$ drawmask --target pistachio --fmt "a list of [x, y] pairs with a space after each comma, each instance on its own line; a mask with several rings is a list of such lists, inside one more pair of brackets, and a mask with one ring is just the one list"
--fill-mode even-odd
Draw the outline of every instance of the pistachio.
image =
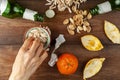
[[85, 16], [87, 15], [87, 10], [84, 10], [82, 14]]
[[91, 26], [87, 26], [87, 32], [89, 33], [91, 30]]
[[91, 27], [89, 22], [87, 21], [92, 18], [92, 15], [91, 14], [86, 11], [88, 10], [77, 10], [75, 6], [72, 7], [73, 12], [77, 13], [72, 17], [64, 21], [63, 24], [68, 24], [67, 29], [70, 35], [74, 35], [76, 30], [77, 33], [81, 33], [82, 30], [88, 32], [92, 31], [91, 30]]
[[73, 30], [75, 30], [75, 26], [73, 24], [69, 24], [71, 25], [68, 25], [68, 29]]
[[92, 16], [90, 12], [87, 16], [87, 18], [88, 20], [92, 18]]
[[70, 35], [74, 35], [76, 33], [72, 30], [68, 29], [68, 32]]
[[86, 31], [87, 31], [87, 27], [84, 25], [83, 26], [83, 30]]
[[74, 13], [79, 14], [79, 10], [75, 10], [77, 11]]
[[74, 24], [74, 20], [71, 18], [69, 18], [70, 22], [73, 24]]
[[85, 26], [89, 26], [90, 24], [88, 21], [84, 21], [83, 23]]
[[69, 23], [69, 19], [65, 19], [63, 22], [64, 26], [65, 25]]
[[72, 6], [72, 11], [75, 12], [77, 11], [75, 10], [77, 10], [75, 6]]
[[83, 10], [79, 10], [79, 14], [83, 14]]
[[78, 20], [77, 19], [77, 15], [74, 15], [73, 18], [74, 21]]
[[82, 24], [79, 23], [82, 21], [78, 20], [74, 23], [78, 26]]
[[80, 19], [82, 18], [83, 20], [83, 15], [81, 14], [79, 14], [78, 13], [77, 18]]
[[83, 27], [80, 26], [76, 27], [80, 30], [83, 30]]
[[81, 33], [79, 29], [77, 27], [77, 33], [81, 34], [79, 33]]
[[77, 33], [82, 33], [80, 31], [84, 30], [83, 29], [83, 27], [79, 26], [77, 28]]

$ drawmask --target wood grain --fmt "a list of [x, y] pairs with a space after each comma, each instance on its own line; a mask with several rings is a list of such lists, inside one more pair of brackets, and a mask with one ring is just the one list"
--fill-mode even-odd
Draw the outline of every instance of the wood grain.
[[[106, 36], [103, 29], [104, 21], [105, 20], [107, 20], [113, 23], [120, 29], [120, 21], [119, 23], [120, 15], [120, 11], [117, 11], [115, 10], [111, 12], [101, 15], [94, 16], [90, 21], [92, 28], [92, 29], [91, 33], [87, 33], [77, 34], [75, 36], [71, 36], [67, 33], [66, 26], [62, 24], [63, 20], [72, 16], [74, 14], [69, 14], [67, 10], [63, 12], [58, 12], [56, 8], [56, 16], [52, 19], [46, 19], [44, 23], [30, 21], [21, 19], [22, 18], [11, 19], [5, 18], [0, 16], [0, 80], [8, 80], [9, 75], [11, 71], [12, 65], [19, 49], [21, 46], [23, 42], [24, 35], [25, 33], [29, 28], [39, 26], [40, 24], [49, 26], [52, 32], [52, 37], [51, 35], [52, 40], [51, 45], [51, 50], [53, 49], [55, 41], [55, 38], [61, 33], [65, 35], [66, 40], [67, 40], [65, 44], [56, 51], [56, 52], [59, 56], [61, 53], [68, 52], [72, 53], [78, 57], [79, 61], [79, 67], [76, 73], [72, 75], [68, 76], [61, 75], [58, 71], [56, 67], [56, 66], [52, 68], [47, 65], [47, 63], [49, 59], [50, 55], [31, 78], [31, 80], [82, 80], [82, 75], [83, 69], [87, 61], [95, 57], [105, 57], [106, 59], [106, 61], [104, 62], [102, 70], [95, 76], [87, 80], [120, 80], [120, 75], [119, 77], [120, 71], [120, 66], [119, 62], [120, 58], [120, 45], [113, 44]], [[91, 52], [85, 49], [82, 45], [80, 41], [80, 37], [87, 34], [92, 34], [96, 36], [100, 39], [103, 44], [105, 48], [103, 50], [96, 52]], [[16, 1], [22, 5], [22, 6], [38, 11], [43, 14], [48, 7], [48, 6], [43, 5], [47, 2], [44, 0], [18, 0]], [[97, 4], [106, 1], [104, 0], [89, 0], [89, 1], [81, 5], [81, 9], [89, 9], [93, 7]]]

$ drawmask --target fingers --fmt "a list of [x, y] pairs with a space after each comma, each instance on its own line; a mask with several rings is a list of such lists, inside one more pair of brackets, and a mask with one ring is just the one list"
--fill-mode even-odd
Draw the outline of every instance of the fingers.
[[30, 51], [33, 53], [35, 53], [40, 45], [40, 40], [41, 39], [37, 38], [33, 41], [32, 47], [31, 45]]
[[36, 57], [32, 58], [32, 61], [31, 59], [29, 66], [28, 64], [28, 68], [32, 66], [33, 69], [33, 67], [37, 69], [47, 57], [48, 55], [49, 54], [45, 51], [40, 57]]
[[38, 57], [42, 54], [43, 50], [43, 44], [41, 43], [36, 53], [36, 57]]
[[48, 53], [45, 51], [40, 57], [39, 61], [39, 65], [42, 64], [43, 61], [48, 57]]
[[21, 48], [21, 49], [25, 51], [28, 50], [31, 43], [34, 39], [33, 37], [30, 37], [26, 39]]

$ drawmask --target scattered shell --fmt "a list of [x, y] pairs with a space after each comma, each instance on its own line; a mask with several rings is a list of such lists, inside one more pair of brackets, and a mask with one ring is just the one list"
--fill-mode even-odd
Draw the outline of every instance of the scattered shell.
[[[70, 30], [70, 31], [67, 31], [71, 34], [72, 32], [72, 35], [75, 34], [75, 30], [77, 33], [81, 33], [82, 30], [88, 32], [92, 31], [91, 30], [91, 27], [89, 22], [87, 22], [89, 21], [87, 20], [92, 18], [92, 15], [90, 13], [89, 14], [87, 10], [77, 10], [75, 6], [72, 7], [73, 12], [75, 12], [75, 15], [72, 17], [66, 20], [66, 18], [63, 23], [64, 24], [68, 24], [67, 29]], [[72, 30], [73, 31], [71, 31], [71, 30]]]
[[87, 31], [87, 27], [84, 25], [83, 26], [83, 30], [86, 31]]
[[79, 14], [83, 14], [83, 10], [79, 10]]
[[87, 31], [88, 33], [91, 32], [91, 26], [87, 26]]
[[92, 17], [91, 13], [90, 12], [87, 16], [87, 19], [91, 19]]
[[77, 16], [75, 14], [73, 17], [74, 22], [75, 21], [77, 20]]
[[88, 21], [84, 21], [83, 23], [85, 26], [89, 26], [90, 24]]
[[83, 15], [82, 14], [78, 14], [76, 15], [78, 19], [83, 19]]
[[75, 10], [77, 11], [74, 13], [79, 14], [79, 10]]
[[69, 19], [65, 19], [63, 22], [64, 26], [65, 25], [69, 23]]
[[74, 6], [72, 6], [72, 11], [75, 12], [76, 12], [77, 8]]
[[78, 26], [82, 24], [82, 20], [80, 19], [78, 20], [74, 23]]
[[82, 31], [83, 29], [83, 27], [79, 26], [77, 28]]
[[74, 24], [74, 20], [71, 18], [69, 18], [70, 22], [73, 24]]
[[69, 24], [71, 25], [68, 25], [68, 29], [73, 30], [75, 30], [75, 26], [73, 24]]
[[68, 29], [68, 33], [71, 35], [75, 35], [75, 34], [74, 30], [72, 30]]
[[83, 27], [79, 26], [77, 28], [77, 33], [82, 33], [80, 31], [84, 30], [83, 29]]
[[79, 33], [81, 33], [79, 29], [77, 27], [77, 33], [81, 34]]
[[84, 10], [82, 14], [85, 16], [87, 15], [87, 10]]

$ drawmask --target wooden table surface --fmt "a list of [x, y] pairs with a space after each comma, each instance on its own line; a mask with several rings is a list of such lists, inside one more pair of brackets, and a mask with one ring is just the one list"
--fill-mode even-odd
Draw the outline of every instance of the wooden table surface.
[[[65, 52], [69, 52], [72, 53], [78, 57], [79, 61], [79, 67], [76, 73], [69, 76], [65, 76], [60, 74], [58, 71], [56, 66], [55, 66], [52, 68], [48, 66], [47, 62], [49, 61], [49, 56], [46, 60], [40, 67], [36, 72], [31, 78], [30, 80], [83, 80], [82, 77], [82, 75], [83, 69], [87, 61], [93, 58], [98, 57], [105, 57], [106, 59], [100, 72], [96, 75], [88, 80], [120, 80], [120, 45], [113, 44], [106, 36], [103, 29], [104, 21], [105, 20], [107, 20], [113, 23], [120, 29], [120, 11], [117, 11], [115, 10], [106, 14], [94, 16], [90, 21], [92, 28], [92, 29], [91, 33], [87, 33], [77, 34], [75, 36], [71, 36], [67, 33], [66, 26], [65, 27], [62, 23], [64, 19], [68, 18], [73, 15], [71, 14], [69, 14], [67, 10], [63, 12], [58, 12], [56, 9], [56, 14], [55, 18], [51, 19], [47, 19], [44, 23], [30, 21], [21, 19], [21, 18], [14, 19], [10, 19], [6, 18], [0, 16], [0, 80], [8, 80], [9, 75], [11, 71], [12, 65], [19, 49], [21, 46], [23, 42], [23, 36], [27, 29], [41, 25], [48, 25], [52, 32], [52, 36], [51, 49], [52, 50], [54, 46], [55, 40], [55, 39], [60, 33], [65, 35], [66, 40], [67, 40], [65, 44], [64, 44], [55, 52], [59, 55]], [[100, 39], [104, 46], [104, 49], [100, 51], [96, 52], [91, 52], [85, 49], [82, 45], [80, 41], [80, 37], [86, 34], [92, 34], [96, 36]], [[43, 5], [47, 2], [44, 0], [17, 0], [17, 2], [21, 4], [22, 6], [41, 12], [39, 13], [44, 13], [48, 7], [48, 6]], [[86, 3], [81, 5], [81, 9], [89, 9], [93, 7], [99, 3], [106, 1], [104, 0], [89, 0]]]

